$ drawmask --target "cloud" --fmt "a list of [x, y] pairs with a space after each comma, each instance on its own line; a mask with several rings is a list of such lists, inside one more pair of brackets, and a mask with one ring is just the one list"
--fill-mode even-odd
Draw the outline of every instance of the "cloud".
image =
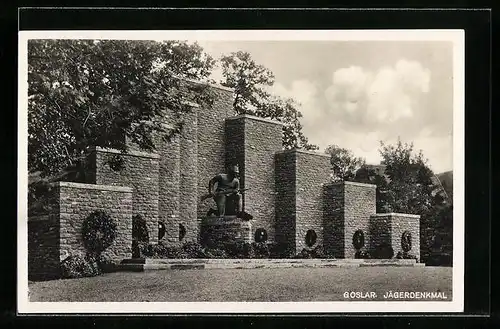
[[357, 156], [365, 158], [368, 163], [379, 163], [381, 159], [379, 154], [380, 140], [393, 145], [399, 137], [404, 142], [414, 142], [416, 152], [422, 148], [425, 157], [429, 158], [432, 169], [436, 172], [448, 170], [452, 162], [450, 149], [452, 148], [451, 135], [433, 136], [433, 110], [423, 106], [425, 97], [430, 91], [431, 75], [429, 70], [425, 68], [418, 62], [401, 59], [391, 66], [387, 66], [371, 71], [358, 66], [351, 66], [338, 69], [331, 76], [330, 84], [324, 89], [308, 80], [295, 80], [288, 87], [277, 82], [269, 91], [278, 96], [294, 99], [300, 103], [299, 108], [303, 115], [302, 121], [304, 134], [309, 138], [310, 142], [319, 146], [322, 151], [329, 145], [336, 144], [349, 149]]
[[330, 110], [334, 116], [344, 124], [352, 126], [368, 123], [375, 125], [382, 125], [393, 124], [400, 119], [409, 119], [414, 117], [419, 97], [429, 91], [430, 77], [430, 71], [422, 66], [419, 62], [401, 59], [393, 66], [380, 68], [377, 72], [368, 71], [356, 66], [338, 69], [333, 73], [331, 85], [325, 90], [325, 97]]

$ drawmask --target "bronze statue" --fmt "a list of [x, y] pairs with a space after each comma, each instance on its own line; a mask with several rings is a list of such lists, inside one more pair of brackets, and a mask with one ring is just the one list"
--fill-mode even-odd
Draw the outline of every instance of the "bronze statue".
[[237, 205], [235, 211], [238, 218], [248, 217], [243, 213], [242, 204], [242, 193], [244, 190], [240, 189], [239, 172], [239, 167], [237, 165], [231, 167], [227, 174], [219, 174], [215, 176], [209, 181], [208, 194], [201, 197], [202, 201], [208, 198], [212, 197], [217, 205], [217, 211], [210, 209], [208, 215], [217, 214], [221, 219], [226, 215], [226, 206], [228, 199]]

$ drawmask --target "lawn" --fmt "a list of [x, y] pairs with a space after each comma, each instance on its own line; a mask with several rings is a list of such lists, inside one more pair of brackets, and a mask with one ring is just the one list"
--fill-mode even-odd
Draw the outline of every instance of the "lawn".
[[387, 291], [430, 292], [443, 292], [447, 298], [445, 301], [451, 301], [452, 289], [452, 267], [361, 267], [359, 268], [294, 268], [272, 269], [224, 269], [202, 270], [173, 270], [138, 272], [120, 272], [106, 274], [98, 277], [37, 282], [29, 282], [30, 301], [35, 302], [144, 302], [231, 301], [240, 302], [244, 301], [273, 302], [300, 301], [342, 301], [346, 300], [343, 296], [346, 291], [375, 292], [377, 297], [369, 300], [384, 300], [383, 296]]

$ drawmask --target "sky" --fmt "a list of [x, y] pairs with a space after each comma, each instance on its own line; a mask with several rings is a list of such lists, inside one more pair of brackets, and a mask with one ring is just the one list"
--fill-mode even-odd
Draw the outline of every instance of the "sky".
[[[452, 170], [453, 83], [453, 43], [444, 41], [218, 41], [204, 40], [197, 42], [214, 58], [239, 50], [247, 51], [255, 61], [271, 70], [275, 76], [275, 84], [269, 89], [274, 94], [295, 99], [303, 116], [301, 120], [303, 131], [311, 143], [319, 146], [321, 151], [332, 144], [349, 149], [357, 156], [365, 158], [368, 164], [380, 164], [380, 141], [392, 144], [399, 138], [404, 142], [413, 142], [416, 151], [422, 150], [432, 170], [436, 173]], [[217, 81], [222, 78], [221, 70], [218, 66], [211, 77]]]

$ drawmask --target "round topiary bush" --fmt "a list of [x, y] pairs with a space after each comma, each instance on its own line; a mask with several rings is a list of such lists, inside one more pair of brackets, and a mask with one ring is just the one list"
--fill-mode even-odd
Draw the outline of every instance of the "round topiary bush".
[[103, 211], [95, 211], [88, 216], [84, 221], [82, 227], [82, 234], [84, 245], [90, 255], [99, 255], [110, 246], [111, 246], [115, 239], [117, 234], [117, 226], [115, 222], [108, 214]]

